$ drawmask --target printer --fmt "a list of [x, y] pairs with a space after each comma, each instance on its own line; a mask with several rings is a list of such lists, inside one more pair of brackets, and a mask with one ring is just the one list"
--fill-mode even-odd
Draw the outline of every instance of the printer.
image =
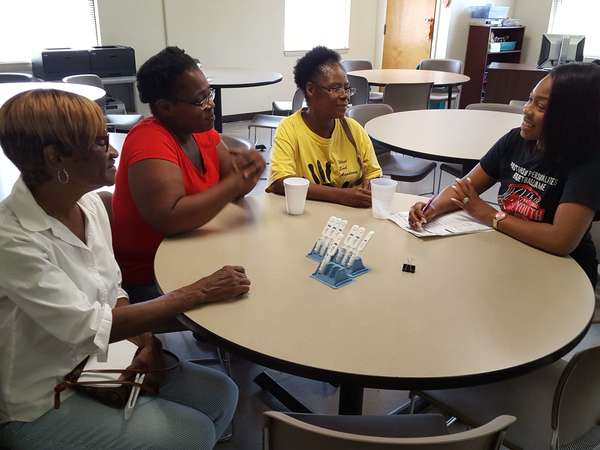
[[136, 72], [135, 59], [135, 53], [132, 47], [118, 45], [98, 46], [87, 49], [57, 48], [44, 49], [32, 57], [32, 72], [35, 77], [48, 81], [59, 80], [69, 75], [93, 73], [102, 78], [129, 76], [135, 76]]

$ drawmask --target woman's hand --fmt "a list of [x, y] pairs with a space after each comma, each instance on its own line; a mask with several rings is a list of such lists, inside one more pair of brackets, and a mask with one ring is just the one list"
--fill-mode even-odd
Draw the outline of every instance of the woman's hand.
[[236, 179], [239, 193], [239, 197], [242, 197], [252, 190], [257, 183], [266, 166], [265, 162], [261, 155], [255, 150], [249, 151], [230, 151], [232, 158], [232, 165], [233, 167], [232, 174]]
[[410, 208], [409, 213], [408, 219], [410, 227], [417, 230], [421, 230], [423, 226], [430, 221], [435, 217], [435, 208], [431, 202], [426, 210], [425, 209], [427, 204], [423, 202], [417, 202]]
[[464, 180], [456, 179], [455, 183], [451, 186], [456, 195], [450, 199], [453, 204], [467, 213], [478, 221], [486, 225], [492, 225], [493, 219], [497, 211], [497, 210], [481, 199], [473, 186], [471, 179], [468, 177]]
[[250, 287], [250, 281], [246, 276], [244, 268], [239, 266], [224, 266], [224, 267], [210, 275], [201, 279], [190, 285], [182, 289], [192, 294], [194, 306], [202, 304], [232, 299], [248, 292]]
[[[150, 333], [145, 333], [130, 339], [138, 345], [139, 349], [131, 364], [127, 369], [139, 369], [147, 371], [157, 369], [161, 369], [165, 368], [161, 342]], [[152, 395], [157, 395], [159, 391], [160, 385], [164, 378], [164, 372], [156, 372], [152, 373], [146, 373], [141, 389], [144, 393]], [[130, 374], [126, 375], [122, 375], [119, 379], [129, 380], [133, 381], [136, 374]]]
[[344, 189], [340, 188], [340, 203], [348, 206], [360, 208], [367, 208], [371, 207], [371, 191], [361, 186], [357, 186], [353, 187]]

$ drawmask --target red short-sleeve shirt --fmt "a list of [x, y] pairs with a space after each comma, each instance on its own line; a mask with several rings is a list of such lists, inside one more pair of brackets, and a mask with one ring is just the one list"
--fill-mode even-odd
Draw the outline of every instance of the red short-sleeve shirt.
[[133, 200], [129, 187], [128, 172], [129, 167], [143, 159], [160, 159], [171, 162], [180, 168], [186, 194], [189, 195], [204, 191], [218, 183], [220, 179], [220, 167], [217, 148], [221, 136], [213, 129], [207, 131], [193, 134], [206, 169], [202, 174], [186, 155], [171, 133], [154, 118], [147, 118], [134, 127], [129, 133], [124, 143], [120, 158], [112, 204], [113, 212], [112, 230], [115, 255], [123, 274], [124, 283], [133, 286], [151, 284], [154, 280], [153, 262], [156, 251], [164, 236], [145, 222]]

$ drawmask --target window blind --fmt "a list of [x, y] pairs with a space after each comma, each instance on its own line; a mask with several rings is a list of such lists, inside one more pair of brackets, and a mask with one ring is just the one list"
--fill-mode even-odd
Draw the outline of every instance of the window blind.
[[0, 62], [29, 62], [33, 54], [45, 48], [67, 47], [76, 48], [86, 48], [99, 44], [96, 4], [95, 0], [2, 0], [0, 16]]
[[584, 56], [587, 58], [596, 58], [600, 57], [600, 28], [598, 25], [598, 17], [600, 17], [600, 1], [594, 0], [553, 0], [552, 11], [549, 25], [548, 32], [554, 34], [563, 34], [584, 35], [586, 39], [584, 50]]
[[351, 0], [285, 0], [284, 47], [284, 51], [304, 51], [309, 50], [318, 45], [323, 45], [333, 49], [345, 49], [349, 47], [350, 14], [350, 6]]

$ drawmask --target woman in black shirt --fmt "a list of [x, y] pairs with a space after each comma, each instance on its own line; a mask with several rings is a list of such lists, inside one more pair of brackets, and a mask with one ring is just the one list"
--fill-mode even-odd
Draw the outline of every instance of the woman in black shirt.
[[[591, 222], [600, 218], [600, 67], [593, 64], [567, 64], [556, 68], [536, 85], [523, 109], [523, 121], [520, 127], [509, 132], [496, 143], [467, 176], [442, 191], [424, 212], [425, 203], [419, 202], [411, 207], [409, 219], [411, 226], [417, 228], [441, 215], [460, 208], [477, 220], [519, 240], [542, 250], [561, 256], [571, 255], [582, 267], [594, 286], [598, 279], [596, 252], [589, 233]], [[501, 211], [496, 210], [478, 196], [496, 183], [500, 182], [498, 201]]]

